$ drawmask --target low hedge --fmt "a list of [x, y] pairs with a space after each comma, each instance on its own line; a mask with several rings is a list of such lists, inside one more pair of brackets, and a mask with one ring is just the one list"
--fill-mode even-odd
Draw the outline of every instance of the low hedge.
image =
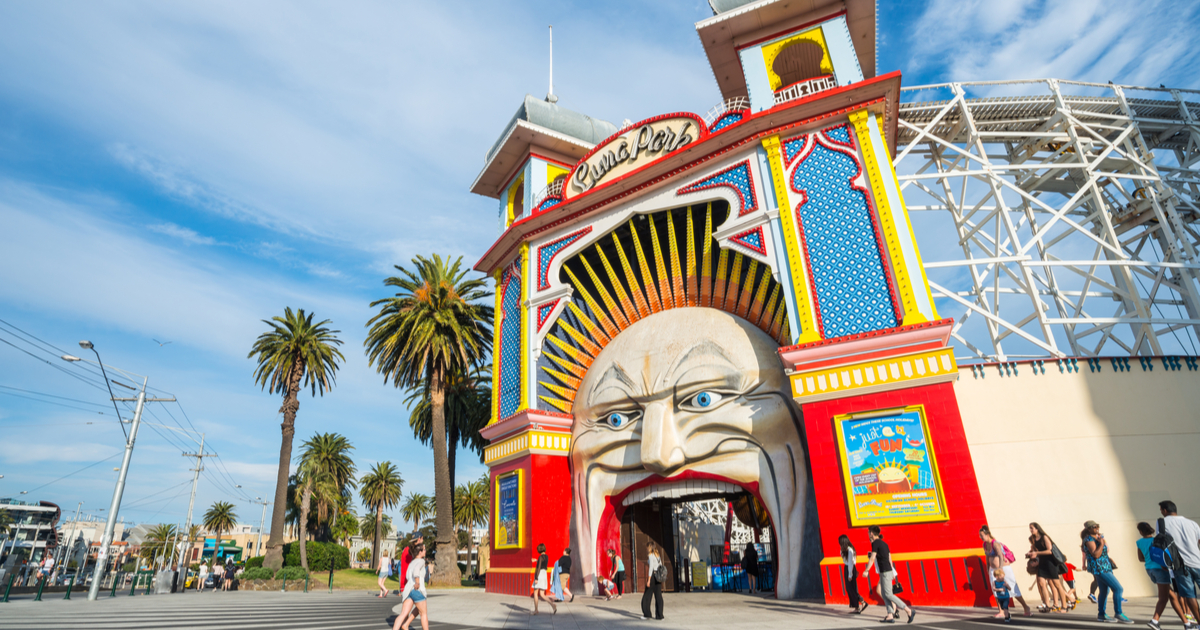
[[259, 566], [247, 569], [243, 573], [241, 579], [246, 580], [269, 580], [274, 578], [274, 572], [268, 568]]
[[264, 562], [265, 556], [258, 556], [249, 558], [246, 562], [246, 568], [249, 569], [258, 567], [262, 567]]
[[306, 578], [308, 574], [302, 567], [296, 566], [289, 566], [282, 569], [275, 575], [275, 579], [282, 580], [298, 580]]
[[[314, 572], [329, 571], [331, 562], [334, 570], [348, 569], [350, 565], [349, 550], [336, 543], [324, 543], [312, 541], [308, 541], [306, 546], [308, 565], [309, 570]], [[300, 549], [297, 542], [284, 544], [284, 567], [293, 567], [300, 568]]]

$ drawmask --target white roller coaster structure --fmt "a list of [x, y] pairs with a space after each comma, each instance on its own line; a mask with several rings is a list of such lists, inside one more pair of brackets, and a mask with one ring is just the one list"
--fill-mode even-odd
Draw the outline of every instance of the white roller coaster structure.
[[962, 361], [1010, 361], [1022, 358], [1197, 354], [1200, 332], [1200, 287], [1197, 283], [1200, 209], [1200, 91], [1046, 80], [935, 84], [907, 88], [899, 112], [896, 169], [926, 260], [925, 266], [941, 315], [955, 317], [954, 340]]

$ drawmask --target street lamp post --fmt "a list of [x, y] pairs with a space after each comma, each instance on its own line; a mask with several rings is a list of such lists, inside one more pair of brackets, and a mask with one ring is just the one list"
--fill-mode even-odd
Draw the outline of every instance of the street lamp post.
[[271, 505], [272, 502], [262, 501], [260, 496], [255, 498], [257, 499], [251, 503], [257, 503], [262, 505], [262, 514], [260, 518], [260, 528], [259, 528], [257, 540], [255, 548], [255, 553], [260, 554], [261, 550], [263, 529], [265, 525], [265, 510], [267, 505]]
[[[136, 401], [135, 410], [129, 433], [126, 438], [126, 445], [118, 479], [108, 513], [105, 528], [93, 574], [93, 580], [89, 589], [87, 599], [92, 602], [97, 599], [101, 582], [105, 571], [108, 554], [113, 538], [133, 450], [141, 421], [142, 411], [147, 400], [169, 402], [175, 399], [147, 399], [146, 394], [147, 377], [143, 376], [143, 386], [135, 399], [119, 399], [113, 396], [109, 385], [110, 396], [116, 409], [116, 402], [123, 400]], [[96, 355], [107, 385], [108, 381], [105, 370], [98, 353], [91, 342], [85, 340], [78, 343], [82, 349], [91, 349]], [[82, 361], [77, 357], [64, 354], [63, 359], [72, 362]]]

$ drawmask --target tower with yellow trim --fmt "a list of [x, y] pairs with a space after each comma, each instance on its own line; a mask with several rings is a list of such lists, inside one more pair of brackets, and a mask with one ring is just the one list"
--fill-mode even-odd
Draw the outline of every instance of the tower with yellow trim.
[[[896, 569], [913, 603], [975, 604], [986, 590], [979, 571], [974, 532], [985, 519], [953, 391], [957, 370], [947, 344], [950, 321], [939, 319], [891, 160], [897, 122], [900, 74], [875, 75], [873, 1], [710, 0], [715, 15], [696, 24], [723, 100], [706, 115], [669, 113], [620, 128], [529, 96], [490, 151], [471, 191], [498, 200], [503, 234], [475, 265], [497, 282], [492, 420], [484, 432], [493, 499], [488, 591], [528, 595], [539, 543], [555, 559], [567, 545], [597, 554], [574, 562], [574, 587], [592, 592], [612, 568], [598, 549], [620, 546], [633, 588], [640, 556], [630, 540], [644, 535], [663, 544], [674, 535], [610, 501], [590, 509], [622, 512], [604, 540], [573, 541], [571, 501], [579, 502], [581, 471], [572, 469], [573, 430], [583, 421], [575, 398], [590, 368], [613, 339], [638, 322], [675, 308], [715, 308], [753, 326], [779, 344], [778, 361], [786, 371], [806, 453], [798, 455], [807, 533], [792, 549], [769, 549], [766, 569], [778, 568], [780, 554], [800, 555], [798, 586], [778, 586], [780, 596], [823, 595], [827, 601], [845, 601], [845, 585], [836, 566], [838, 535], [846, 532], [864, 550], [867, 525], [887, 525], [889, 541], [912, 556], [896, 555]], [[869, 418], [893, 418], [923, 427], [898, 456], [912, 458], [907, 494], [860, 474], [851, 480], [854, 428]], [[672, 589], [691, 588], [696, 559], [671, 556]], [[778, 529], [780, 514], [766, 515]]]

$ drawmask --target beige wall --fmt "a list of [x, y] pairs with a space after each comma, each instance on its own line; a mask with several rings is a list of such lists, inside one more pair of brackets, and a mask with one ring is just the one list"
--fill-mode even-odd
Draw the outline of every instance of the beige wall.
[[[1102, 372], [1090, 372], [1084, 359], [1079, 361], [1080, 373], [1060, 373], [1056, 363], [1046, 362], [1044, 375], [1021, 363], [1016, 376], [1002, 376], [996, 366], [985, 367], [983, 379], [963, 367], [955, 387], [987, 517], [993, 533], [1019, 556], [1028, 549], [1028, 522], [1037, 521], [1060, 546], [1072, 564], [1080, 566], [1079, 533], [1085, 520], [1096, 520], [1109, 541], [1110, 553], [1119, 566], [1116, 574], [1129, 596], [1151, 595], [1151, 585], [1136, 555], [1137, 521], [1155, 522], [1158, 500], [1174, 499], [1183, 515], [1200, 521], [1200, 484], [1196, 484], [1200, 454], [1200, 371], [1165, 371], [1160, 360], [1155, 360], [1153, 371], [1144, 371], [1135, 357], [1128, 372], [1114, 372], [1110, 360], [1102, 360]], [[1086, 596], [1090, 575], [1077, 574], [1077, 588]], [[1021, 578], [1022, 590], [1034, 580]]]

